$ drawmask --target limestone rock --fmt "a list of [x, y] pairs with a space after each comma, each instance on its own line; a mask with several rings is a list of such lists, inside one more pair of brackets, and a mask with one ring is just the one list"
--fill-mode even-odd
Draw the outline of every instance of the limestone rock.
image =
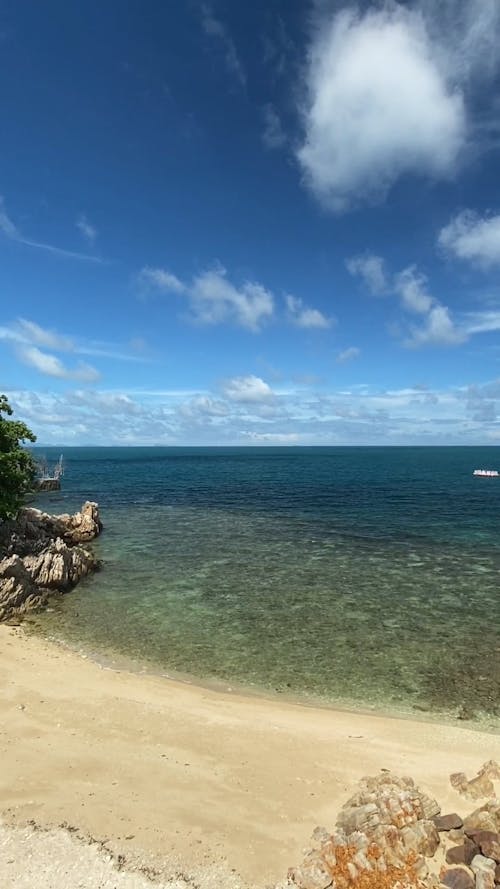
[[13, 555], [0, 561], [0, 622], [7, 620], [17, 614], [23, 614], [28, 611], [41, 607], [48, 601], [49, 590], [36, 586], [22, 559], [18, 555]]
[[[365, 886], [387, 886], [398, 883], [413, 885], [430, 880], [426, 858], [434, 854], [440, 842], [438, 832], [432, 820], [440, 811], [439, 805], [417, 788], [411, 778], [385, 774], [363, 779], [358, 792], [350, 798], [340, 811], [334, 833], [325, 836], [324, 829], [317, 829], [312, 837], [320, 846], [310, 851], [300, 866], [289, 871], [289, 878], [302, 889], [324, 889], [332, 884], [337, 889], [349, 889], [360, 883]], [[473, 885], [464, 885], [456, 889], [473, 889]]]
[[450, 775], [450, 782], [455, 789], [464, 796], [474, 800], [494, 796], [494, 786], [492, 782], [495, 780], [500, 780], [500, 766], [495, 760], [488, 760], [481, 768], [476, 776], [468, 781], [465, 773], [461, 772]]
[[500, 800], [493, 799], [474, 811], [464, 819], [464, 832], [468, 835], [472, 835], [476, 832], [481, 830], [490, 831], [498, 833], [500, 830]]
[[471, 864], [471, 868], [475, 875], [475, 879], [476, 889], [494, 889], [495, 881], [495, 876], [496, 866], [494, 861], [481, 855], [476, 855]]
[[76, 585], [80, 579], [98, 567], [98, 561], [92, 553], [80, 546], [69, 547], [60, 537], [53, 542], [38, 556], [26, 556], [23, 560], [26, 569], [35, 584], [40, 587], [65, 591]]
[[78, 513], [72, 516], [68, 515], [51, 516], [36, 509], [26, 508], [20, 511], [18, 518], [14, 521], [0, 523], [0, 622], [44, 606], [51, 592], [64, 592], [72, 588], [82, 578], [99, 567], [99, 560], [87, 549], [79, 545], [79, 541], [89, 540], [99, 534], [102, 528], [97, 503], [86, 502]]

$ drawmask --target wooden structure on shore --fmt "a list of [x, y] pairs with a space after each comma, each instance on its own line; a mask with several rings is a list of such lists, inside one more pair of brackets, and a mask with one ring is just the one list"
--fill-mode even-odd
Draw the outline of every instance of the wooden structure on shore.
[[61, 486], [61, 478], [64, 474], [63, 454], [61, 454], [52, 472], [50, 471], [48, 463], [45, 457], [38, 461], [38, 466], [39, 476], [36, 482], [36, 488], [37, 492], [42, 492], [60, 490]]

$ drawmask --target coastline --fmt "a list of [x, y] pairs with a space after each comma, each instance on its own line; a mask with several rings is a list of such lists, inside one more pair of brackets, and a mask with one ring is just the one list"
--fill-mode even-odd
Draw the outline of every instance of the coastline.
[[378, 700], [371, 705], [365, 701], [353, 699], [324, 697], [253, 684], [247, 684], [238, 679], [231, 680], [212, 677], [202, 677], [196, 674], [179, 671], [113, 651], [90, 650], [86, 647], [78, 647], [70, 641], [47, 633], [37, 619], [40, 615], [36, 613], [31, 614], [19, 625], [26, 636], [33, 636], [55, 647], [95, 664], [98, 668], [133, 675], [150, 677], [215, 693], [224, 696], [245, 698], [294, 705], [300, 708], [366, 716], [377, 716], [388, 719], [463, 727], [471, 731], [495, 735], [500, 734], [500, 717], [484, 714], [480, 716], [462, 717], [456, 715], [456, 711], [434, 711], [418, 705], [397, 706]]
[[471, 807], [449, 784], [449, 774], [457, 770], [473, 776], [486, 759], [500, 759], [500, 735], [429, 720], [336, 710], [292, 701], [217, 690], [162, 676], [138, 674], [101, 667], [90, 659], [21, 630], [0, 625], [0, 751], [3, 767], [0, 777], [0, 815], [7, 824], [22, 825], [31, 819], [43, 828], [65, 824], [106, 843], [105, 847], [131, 864], [147, 861], [165, 876], [180, 872], [196, 875], [217, 871], [219, 886], [243, 885], [260, 887], [283, 880], [289, 866], [298, 862], [315, 826], [333, 827], [340, 806], [353, 793], [359, 778], [388, 768], [398, 774], [409, 774], [448, 811], [467, 812]]

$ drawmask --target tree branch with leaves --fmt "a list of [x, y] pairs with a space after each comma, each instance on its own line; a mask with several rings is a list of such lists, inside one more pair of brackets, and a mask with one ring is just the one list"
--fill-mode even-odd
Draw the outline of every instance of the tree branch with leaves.
[[35, 462], [32, 456], [24, 446], [24, 442], [36, 442], [36, 435], [21, 421], [10, 419], [13, 412], [5, 395], [0, 395], [0, 520], [14, 518], [22, 505], [26, 494], [32, 489], [36, 470]]

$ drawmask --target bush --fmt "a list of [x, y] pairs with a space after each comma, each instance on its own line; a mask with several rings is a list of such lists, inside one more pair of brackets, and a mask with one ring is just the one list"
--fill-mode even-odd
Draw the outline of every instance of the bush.
[[33, 457], [23, 446], [23, 442], [28, 441], [32, 442], [36, 441], [36, 437], [30, 429], [22, 422], [9, 419], [13, 412], [5, 395], [0, 395], [0, 521], [15, 517], [24, 499], [25, 494], [32, 488], [35, 474], [35, 463]]

